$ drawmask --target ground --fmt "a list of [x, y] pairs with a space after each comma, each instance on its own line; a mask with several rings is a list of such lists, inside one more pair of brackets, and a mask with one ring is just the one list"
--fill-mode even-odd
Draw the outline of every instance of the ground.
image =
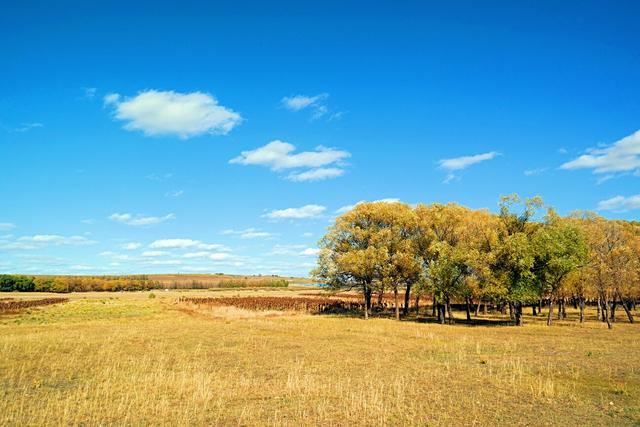
[[[351, 316], [248, 312], [231, 308], [200, 309], [175, 303], [180, 295], [221, 295], [211, 291], [155, 292], [151, 299], [148, 292], [70, 294], [68, 303], [0, 315], [0, 425], [321, 425], [442, 425], [446, 424], [585, 425], [640, 425], [640, 326], [624, 323], [622, 316], [611, 331], [594, 319], [580, 326], [571, 310], [569, 320], [550, 327], [528, 316], [524, 327], [505, 326], [497, 323], [441, 325], [411, 320], [399, 322], [386, 318], [365, 320]], [[223, 291], [227, 294], [285, 294], [297, 291]], [[38, 298], [43, 294], [8, 294], [1, 297]]]

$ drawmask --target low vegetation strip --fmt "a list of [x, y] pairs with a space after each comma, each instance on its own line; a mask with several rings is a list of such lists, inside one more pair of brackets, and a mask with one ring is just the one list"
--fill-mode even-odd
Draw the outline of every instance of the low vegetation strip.
[[350, 299], [299, 297], [287, 297], [254, 296], [250, 297], [228, 297], [206, 298], [195, 298], [183, 297], [179, 299], [179, 302], [195, 304], [195, 305], [212, 307], [219, 306], [231, 306], [243, 309], [252, 310], [300, 311], [315, 313], [323, 313], [341, 311], [359, 310], [363, 309], [363, 304]]
[[289, 286], [289, 279], [273, 276], [234, 276], [218, 274], [214, 275], [156, 275], [104, 276], [39, 276], [7, 275], [1, 274], [0, 279], [0, 292], [53, 292], [58, 293], [104, 291], [138, 291], [158, 289], [206, 289], [229, 288], [285, 288]]
[[15, 311], [27, 308], [41, 306], [63, 303], [68, 301], [68, 298], [45, 298], [43, 299], [29, 300], [25, 300], [9, 299], [0, 301], [0, 313], [7, 312]]

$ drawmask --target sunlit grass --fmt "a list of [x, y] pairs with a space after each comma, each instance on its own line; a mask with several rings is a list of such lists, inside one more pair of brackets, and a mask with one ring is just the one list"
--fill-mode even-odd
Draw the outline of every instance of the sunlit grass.
[[116, 294], [71, 294], [71, 302], [0, 318], [0, 425], [340, 425], [510, 424], [631, 425], [640, 422], [640, 333], [637, 326], [619, 322], [613, 331], [594, 321], [581, 325], [571, 321], [549, 328], [528, 318], [526, 327], [445, 325], [377, 319], [366, 321], [357, 318], [280, 313], [254, 314], [230, 308], [211, 310], [186, 310], [174, 302], [181, 292], [156, 292], [156, 298], [148, 299], [148, 293]]

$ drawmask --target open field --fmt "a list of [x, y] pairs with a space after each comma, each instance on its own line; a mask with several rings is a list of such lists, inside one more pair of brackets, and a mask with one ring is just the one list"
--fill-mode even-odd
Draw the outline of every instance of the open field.
[[[502, 326], [497, 317], [484, 317], [482, 325], [441, 325], [415, 318], [400, 322], [381, 317], [365, 321], [351, 315], [316, 315], [276, 311], [252, 312], [231, 307], [199, 307], [175, 302], [181, 297], [203, 297], [249, 295], [281, 296], [302, 294], [304, 290], [278, 289], [270, 290], [165, 291], [124, 293], [71, 293], [68, 302], [0, 316], [0, 425], [442, 425], [446, 424], [585, 425], [638, 425], [640, 421], [640, 328], [619, 320], [612, 331], [595, 319], [595, 311], [589, 311], [589, 322], [579, 325], [574, 311], [569, 308], [569, 319], [549, 327], [525, 314], [525, 327]], [[56, 294], [9, 293], [6, 297], [43, 299]]]

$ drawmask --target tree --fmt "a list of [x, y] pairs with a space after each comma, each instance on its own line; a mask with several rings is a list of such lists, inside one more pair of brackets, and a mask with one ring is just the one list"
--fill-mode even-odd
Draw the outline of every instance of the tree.
[[[542, 205], [542, 199], [538, 196], [522, 201], [517, 194], [502, 197], [500, 203], [500, 217], [502, 228], [499, 233], [499, 240], [492, 270], [500, 282], [504, 284], [506, 288], [504, 294], [507, 301], [514, 309], [515, 325], [522, 326], [522, 308], [523, 304], [535, 301], [541, 296], [539, 290], [535, 285], [535, 277], [532, 270], [534, 265], [534, 253], [531, 243], [531, 237], [538, 226], [531, 220]], [[518, 207], [522, 207], [520, 213], [513, 210]]]
[[415, 244], [412, 238], [416, 228], [415, 217], [410, 207], [401, 203], [372, 202], [360, 204], [350, 211], [337, 218], [335, 223], [320, 243], [321, 250], [317, 268], [311, 273], [336, 289], [359, 289], [363, 294], [365, 310], [365, 318], [368, 318], [375, 283], [382, 283], [392, 287], [396, 296], [396, 317], [399, 318], [399, 307], [397, 295], [399, 285], [409, 286], [419, 278], [420, 268], [415, 256]]
[[[561, 219], [553, 210], [549, 210], [545, 224], [538, 228], [533, 235], [532, 242], [534, 257], [534, 263], [533, 267], [534, 273], [540, 285], [541, 294], [546, 294], [550, 295], [547, 325], [552, 325], [553, 303], [558, 297], [558, 292], [566, 277], [572, 272], [586, 264], [588, 253], [587, 245], [582, 230], [568, 222]], [[581, 314], [583, 319], [584, 307], [584, 297], [580, 299]]]

